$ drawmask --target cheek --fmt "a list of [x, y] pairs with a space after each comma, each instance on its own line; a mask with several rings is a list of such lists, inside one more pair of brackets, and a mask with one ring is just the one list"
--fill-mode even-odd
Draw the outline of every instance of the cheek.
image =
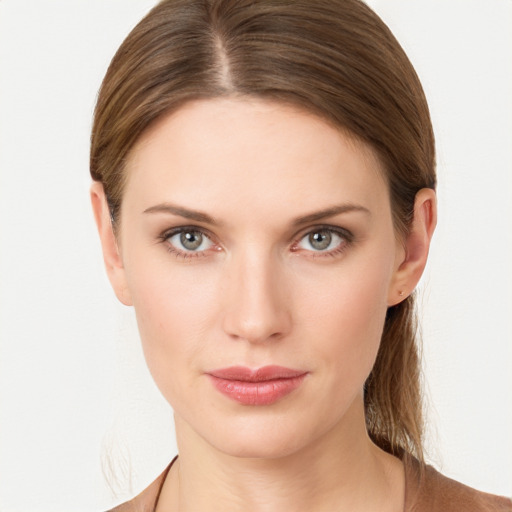
[[191, 385], [193, 376], [200, 374], [199, 362], [205, 359], [205, 354], [210, 350], [205, 333], [210, 332], [217, 316], [215, 305], [216, 286], [211, 273], [201, 271], [200, 266], [176, 269], [174, 262], [162, 262], [143, 268], [139, 266], [127, 270], [131, 277], [129, 285], [135, 310], [144, 353], [148, 367], [158, 387], [169, 401], [185, 387]]
[[[359, 261], [357, 266], [348, 265], [324, 280], [317, 280], [309, 283], [296, 293], [296, 297], [301, 297], [301, 321], [307, 331], [306, 337], [319, 360], [330, 369], [324, 374], [333, 376], [337, 386], [353, 387], [356, 383], [362, 386], [373, 366], [379, 347], [387, 309], [387, 299], [391, 265], [381, 259], [380, 261], [369, 260], [365, 262]], [[322, 287], [326, 292], [321, 292]]]

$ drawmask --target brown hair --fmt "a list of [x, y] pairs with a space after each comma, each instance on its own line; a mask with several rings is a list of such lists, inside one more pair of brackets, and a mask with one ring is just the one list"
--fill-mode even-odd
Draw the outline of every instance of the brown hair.
[[[389, 187], [394, 223], [398, 236], [405, 236], [412, 219], [415, 195], [422, 187], [436, 188], [434, 140], [427, 103], [419, 80], [408, 58], [388, 28], [372, 10], [358, 0], [163, 0], [133, 29], [114, 56], [100, 90], [93, 124], [90, 166], [92, 178], [103, 183], [111, 211], [114, 227], [118, 226], [125, 178], [124, 163], [135, 142], [147, 128], [159, 118], [193, 99], [235, 96], [255, 97], [291, 103], [313, 112], [372, 146], [382, 161]], [[409, 297], [388, 310], [377, 360], [365, 386], [366, 421], [369, 434], [378, 445], [397, 455], [405, 450], [422, 459], [422, 411], [420, 387], [420, 368], [416, 338], [413, 297]]]

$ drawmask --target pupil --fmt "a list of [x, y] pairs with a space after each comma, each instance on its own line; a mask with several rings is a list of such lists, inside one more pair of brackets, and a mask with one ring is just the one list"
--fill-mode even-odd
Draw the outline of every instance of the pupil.
[[183, 246], [184, 247], [189, 250], [195, 250], [201, 245], [202, 241], [202, 234], [199, 232], [185, 232], [180, 234], [180, 241]]
[[320, 232], [312, 233], [309, 237], [309, 239], [311, 246], [318, 250], [325, 250], [330, 244], [332, 239], [332, 235], [327, 231], [318, 231]]

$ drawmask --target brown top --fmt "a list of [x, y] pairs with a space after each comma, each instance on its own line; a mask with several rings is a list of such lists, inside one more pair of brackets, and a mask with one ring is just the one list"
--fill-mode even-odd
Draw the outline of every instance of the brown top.
[[512, 512], [512, 500], [507, 498], [481, 492], [444, 476], [430, 466], [424, 466], [424, 473], [420, 476], [420, 465], [417, 460], [410, 456], [404, 456], [405, 476], [405, 499], [404, 512]]
[[[423, 473], [420, 472], [420, 465], [417, 460], [410, 456], [405, 456], [403, 460], [405, 471], [405, 499], [404, 512], [512, 512], [512, 500], [478, 491], [444, 476], [430, 466], [425, 466]], [[147, 488], [133, 499], [116, 507], [108, 512], [154, 512], [163, 483], [168, 472], [177, 457], [175, 457], [171, 463], [157, 479]]]

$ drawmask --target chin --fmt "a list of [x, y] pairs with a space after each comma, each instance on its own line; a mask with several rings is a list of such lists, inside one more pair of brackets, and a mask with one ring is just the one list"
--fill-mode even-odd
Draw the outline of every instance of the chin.
[[[270, 408], [265, 411], [261, 410], [249, 410], [244, 413], [215, 418], [204, 422], [204, 418], [196, 424], [199, 428], [195, 432], [208, 444], [218, 451], [232, 457], [260, 459], [278, 459], [287, 457], [302, 451], [315, 444], [329, 431], [328, 420], [324, 422], [310, 422], [301, 414], [294, 414], [289, 410], [283, 410], [278, 413]], [[203, 427], [207, 425], [207, 430]]]
[[219, 451], [230, 456], [240, 458], [267, 459], [281, 459], [292, 455], [296, 453], [307, 444], [289, 434], [285, 435], [281, 433], [270, 433], [265, 431], [249, 435], [230, 435], [223, 439], [219, 439], [211, 440], [210, 443]]

